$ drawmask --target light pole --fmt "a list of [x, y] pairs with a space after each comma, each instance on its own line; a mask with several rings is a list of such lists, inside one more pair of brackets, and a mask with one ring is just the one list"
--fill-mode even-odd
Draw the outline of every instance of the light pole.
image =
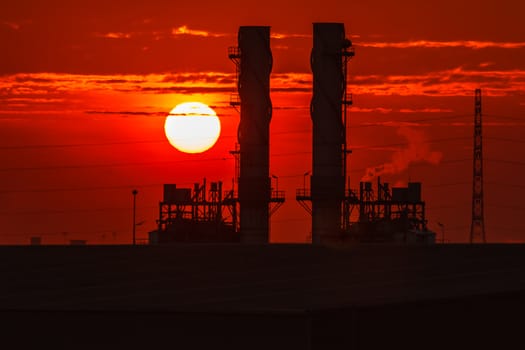
[[276, 190], [275, 192], [277, 197], [278, 195], [278, 177], [272, 174], [271, 177], [275, 179], [276, 181]]
[[133, 246], [137, 245], [136, 244], [136, 223], [135, 225], [136, 217], [136, 195], [138, 194], [138, 190], [137, 189], [133, 189], [132, 191], [133, 199], [133, 231], [132, 229], [133, 235]]
[[306, 192], [306, 178], [309, 174], [310, 175], [311, 172], [310, 171], [306, 171], [308, 172], [304, 173], [303, 178], [303, 188]]
[[442, 233], [442, 244], [446, 243], [445, 242], [445, 233], [444, 224], [440, 222], [437, 222], [438, 226], [440, 226]]

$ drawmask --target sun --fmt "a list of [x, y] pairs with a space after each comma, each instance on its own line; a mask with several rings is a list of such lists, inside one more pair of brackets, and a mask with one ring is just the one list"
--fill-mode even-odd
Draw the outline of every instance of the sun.
[[186, 102], [178, 105], [173, 109], [166, 118], [164, 127], [166, 136], [170, 144], [181, 152], [190, 153], [200, 153], [212, 148], [220, 136], [221, 126], [219, 118], [215, 112], [210, 107], [203, 103], [199, 102]]

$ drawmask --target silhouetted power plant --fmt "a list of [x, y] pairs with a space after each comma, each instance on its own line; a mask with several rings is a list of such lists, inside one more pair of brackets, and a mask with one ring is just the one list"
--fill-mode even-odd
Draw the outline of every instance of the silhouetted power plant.
[[[373, 191], [371, 182], [361, 182], [359, 192], [347, 187], [347, 156], [350, 152], [347, 147], [347, 106], [352, 104], [351, 94], [347, 92], [347, 64], [354, 55], [353, 43], [345, 37], [344, 23], [314, 23], [311, 62], [313, 77], [313, 93], [310, 110], [313, 127], [312, 173], [310, 180], [311, 191], [307, 188], [297, 190], [296, 199], [312, 216], [312, 243], [319, 244], [348, 241], [371, 242], [408, 242], [433, 243], [436, 235], [426, 229], [425, 204], [421, 199], [421, 183], [409, 183], [407, 187], [390, 189], [389, 184], [378, 181], [377, 192]], [[235, 157], [235, 170], [234, 189], [223, 194], [222, 183], [212, 183], [210, 193], [206, 195], [206, 184], [196, 184], [193, 190], [176, 188], [176, 185], [165, 185], [164, 199], [160, 204], [158, 229], [150, 233], [150, 243], [187, 242], [223, 242], [266, 243], [270, 241], [269, 222], [271, 214], [284, 203], [284, 192], [272, 189], [269, 168], [270, 157], [269, 150], [270, 135], [269, 128], [272, 115], [272, 105], [270, 97], [270, 76], [273, 61], [270, 45], [270, 26], [241, 26], [238, 33], [238, 47], [229, 47], [228, 56], [235, 63], [238, 92], [231, 95], [230, 104], [240, 111], [240, 122], [238, 128], [238, 143], [232, 153]]]
[[346, 94], [346, 67], [347, 59], [353, 56], [352, 44], [345, 36], [344, 24], [339, 23], [313, 23], [313, 48], [311, 56], [311, 66], [313, 74], [313, 94], [310, 111], [313, 124], [313, 148], [311, 184], [312, 220], [312, 243], [323, 243], [340, 234], [342, 219], [342, 205], [345, 195], [346, 161], [346, 121], [344, 117], [347, 104], [351, 103]]
[[206, 180], [201, 184], [195, 183], [193, 188], [177, 188], [176, 184], [164, 184], [163, 200], [159, 204], [159, 218], [157, 222], [158, 226], [157, 230], [149, 232], [149, 244], [159, 244], [181, 242], [199, 242], [203, 243], [230, 242], [239, 242], [237, 204], [232, 190], [223, 193], [222, 182], [212, 182], [208, 191]]
[[270, 47], [270, 27], [260, 27], [244, 26], [239, 28], [238, 37], [238, 48], [230, 49], [229, 56], [236, 64], [238, 75], [237, 83], [240, 100], [240, 121], [238, 129], [240, 172], [238, 180], [238, 198], [240, 206], [240, 221], [241, 241], [247, 243], [267, 243], [269, 239], [269, 207], [271, 196], [271, 182], [269, 170], [270, 157], [269, 152], [269, 128], [272, 115], [272, 106], [270, 96], [270, 75], [272, 68], [272, 55]]
[[[225, 242], [240, 241], [244, 243], [269, 243], [269, 217], [285, 202], [284, 191], [272, 190], [269, 168], [270, 157], [269, 150], [270, 135], [269, 130], [272, 113], [272, 105], [270, 97], [270, 77], [273, 61], [270, 45], [270, 26], [244, 26], [239, 28], [238, 39], [238, 46], [229, 48], [228, 55], [236, 67], [238, 93], [232, 94], [231, 104], [235, 107], [240, 106], [240, 121], [238, 129], [238, 144], [232, 153], [235, 157], [235, 183], [237, 188], [228, 192], [222, 197], [222, 184], [212, 185], [211, 202], [205, 199], [205, 184], [202, 188], [196, 185], [192, 195], [191, 189], [175, 189], [175, 185], [171, 185], [176, 193], [183, 191], [185, 200], [175, 203], [166, 203], [166, 186], [164, 190], [164, 201], [160, 203], [159, 225], [157, 231], [150, 232], [150, 243], [177, 242]], [[213, 214], [200, 216], [200, 212]], [[216, 187], [219, 194], [213, 192]]]
[[361, 182], [359, 192], [347, 187], [347, 155], [352, 152], [347, 148], [347, 106], [352, 105], [352, 96], [347, 90], [347, 66], [354, 53], [351, 41], [346, 39], [344, 25], [340, 23], [313, 23], [313, 48], [311, 58], [311, 66], [313, 74], [313, 96], [311, 106], [311, 116], [313, 124], [313, 163], [311, 179], [311, 192], [306, 188], [297, 190], [296, 199], [312, 216], [312, 244], [339, 243], [346, 241], [377, 242], [434, 243], [436, 235], [427, 229], [425, 214], [425, 204], [421, 199], [421, 183], [409, 183], [407, 187], [390, 188], [388, 183], [381, 184], [380, 179], [375, 193], [370, 182]]
[[[425, 215], [425, 203], [421, 198], [421, 182], [409, 182], [407, 187], [390, 187], [388, 183], [382, 183], [378, 177], [377, 188], [374, 192], [371, 182], [360, 182], [359, 193], [349, 189], [348, 195], [345, 199], [344, 211], [345, 229], [343, 233], [343, 239], [348, 239], [360, 242], [386, 242], [431, 244], [435, 242], [435, 233], [427, 229], [427, 221]], [[351, 219], [357, 216], [357, 222]]]

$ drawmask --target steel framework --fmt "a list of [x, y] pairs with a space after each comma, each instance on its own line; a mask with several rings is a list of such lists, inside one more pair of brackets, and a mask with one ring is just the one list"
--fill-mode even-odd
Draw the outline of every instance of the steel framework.
[[482, 141], [482, 98], [481, 89], [475, 89], [475, 109], [474, 132], [473, 166], [473, 180], [472, 203], [472, 218], [470, 234], [470, 243], [480, 242], [485, 243], [486, 241], [484, 219], [483, 186], [483, 164]]
[[206, 179], [201, 183], [195, 183], [193, 188], [179, 188], [174, 184], [164, 184], [164, 198], [159, 204], [159, 217], [157, 221], [158, 226], [157, 230], [149, 232], [149, 238], [150, 244], [159, 244], [183, 242], [202, 243], [235, 242], [239, 240], [237, 207], [233, 195], [233, 190], [223, 192], [222, 182], [213, 182], [207, 187]]

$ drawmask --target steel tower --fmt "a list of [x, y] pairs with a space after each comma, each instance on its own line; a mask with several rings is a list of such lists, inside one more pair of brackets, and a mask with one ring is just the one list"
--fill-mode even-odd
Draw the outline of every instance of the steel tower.
[[472, 204], [472, 219], [470, 235], [470, 243], [480, 242], [484, 243], [486, 242], [484, 221], [483, 186], [483, 165], [482, 142], [482, 112], [481, 89], [475, 89], [475, 109], [474, 132], [473, 166], [473, 181]]

